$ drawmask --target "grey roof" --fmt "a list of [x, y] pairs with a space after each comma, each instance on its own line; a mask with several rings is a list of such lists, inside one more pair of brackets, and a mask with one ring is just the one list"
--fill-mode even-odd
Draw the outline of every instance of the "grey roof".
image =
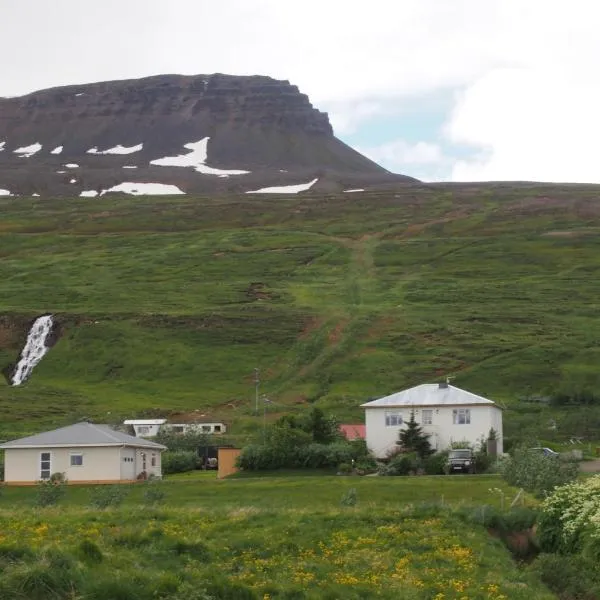
[[163, 445], [117, 431], [106, 425], [94, 424], [86, 422], [81, 422], [72, 425], [46, 432], [10, 441], [0, 445], [0, 449], [17, 448], [56, 447], [89, 446], [128, 446], [149, 448], [161, 450], [167, 449]]
[[451, 385], [443, 385], [437, 384], [422, 384], [406, 390], [362, 404], [361, 407], [371, 408], [384, 407], [441, 406], [481, 405], [481, 404], [497, 406], [494, 402], [483, 397]]

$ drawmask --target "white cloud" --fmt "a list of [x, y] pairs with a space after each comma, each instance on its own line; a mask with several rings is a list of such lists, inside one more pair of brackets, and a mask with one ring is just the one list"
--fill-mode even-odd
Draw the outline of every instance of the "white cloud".
[[428, 165], [439, 165], [448, 160], [444, 158], [441, 148], [436, 144], [425, 142], [410, 143], [403, 140], [396, 140], [394, 141], [370, 148], [361, 148], [360, 151], [368, 157], [394, 171], [406, 169], [406, 167]]
[[[452, 179], [457, 181], [516, 180], [600, 183], [600, 170], [597, 165], [597, 140], [600, 136], [600, 121], [597, 116], [600, 99], [600, 78], [597, 71], [597, 57], [600, 53], [600, 40], [595, 33], [595, 25], [600, 17], [600, 6], [590, 2], [576, 0], [569, 4], [525, 2], [526, 10], [517, 15], [510, 43], [506, 42], [506, 55], [514, 65], [510, 68], [491, 69], [468, 85], [459, 96], [446, 128], [446, 135], [453, 141], [472, 145], [476, 149], [472, 158], [457, 161], [452, 170]], [[539, 12], [531, 10], [533, 4], [539, 8]]]
[[[336, 132], [348, 135], [371, 117], [399, 112], [403, 101], [447, 90], [459, 91], [445, 131], [451, 141], [473, 145], [475, 158], [460, 159], [451, 170], [453, 179], [524, 179], [600, 181], [594, 155], [599, 126], [600, 77], [598, 73], [600, 5], [594, 0], [426, 0], [305, 0], [301, 2], [274, 0], [110, 0], [88, 3], [76, 0], [31, 0], [27, 2], [6, 2], [3, 8], [3, 45], [20, 50], [8, 61], [0, 62], [0, 95], [13, 95], [55, 85], [166, 73], [201, 73], [264, 74], [292, 81], [320, 108], [329, 110]], [[437, 156], [428, 145], [407, 147], [398, 142], [378, 150], [400, 165]], [[23, 46], [22, 31], [27, 31], [29, 42]], [[38, 68], [42, 53], [46, 69]], [[391, 132], [390, 137], [402, 137], [402, 132]]]

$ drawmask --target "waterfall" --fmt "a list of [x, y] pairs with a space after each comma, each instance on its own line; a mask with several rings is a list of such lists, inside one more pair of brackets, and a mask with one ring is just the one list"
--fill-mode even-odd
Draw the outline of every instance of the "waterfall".
[[53, 320], [52, 315], [44, 315], [35, 320], [28, 334], [26, 343], [21, 353], [20, 358], [15, 368], [12, 378], [12, 385], [15, 386], [19, 385], [29, 377], [33, 369], [40, 361], [49, 349], [46, 342], [52, 331], [53, 325]]

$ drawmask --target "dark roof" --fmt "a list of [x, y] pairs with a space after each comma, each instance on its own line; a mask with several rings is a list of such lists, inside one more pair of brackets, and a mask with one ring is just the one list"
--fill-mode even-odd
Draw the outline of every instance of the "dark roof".
[[46, 432], [10, 441], [0, 445], [0, 449], [19, 448], [84, 446], [128, 446], [150, 448], [161, 450], [167, 449], [163, 445], [141, 438], [136, 437], [114, 430], [110, 426], [85, 422], [81, 422], [72, 425]]

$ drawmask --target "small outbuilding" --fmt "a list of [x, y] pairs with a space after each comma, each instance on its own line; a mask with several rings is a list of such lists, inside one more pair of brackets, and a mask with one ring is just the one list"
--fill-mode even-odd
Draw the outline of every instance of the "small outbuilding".
[[168, 448], [160, 444], [117, 431], [107, 425], [93, 424], [85, 421], [69, 426], [0, 444], [0, 449], [5, 450], [5, 483], [16, 485], [25, 485], [48, 479], [55, 473], [61, 473], [70, 483], [115, 483], [139, 480], [150, 476], [161, 477], [161, 453]]
[[432, 448], [438, 450], [447, 449], [454, 442], [465, 442], [471, 445], [475, 445], [488, 438], [491, 429], [495, 430], [497, 454], [503, 453], [503, 438], [502, 409], [493, 401], [473, 393], [445, 383], [424, 384], [360, 405], [365, 409], [366, 441], [368, 447], [377, 458], [384, 458], [392, 451], [396, 449], [400, 431], [413, 415], [429, 438]]

